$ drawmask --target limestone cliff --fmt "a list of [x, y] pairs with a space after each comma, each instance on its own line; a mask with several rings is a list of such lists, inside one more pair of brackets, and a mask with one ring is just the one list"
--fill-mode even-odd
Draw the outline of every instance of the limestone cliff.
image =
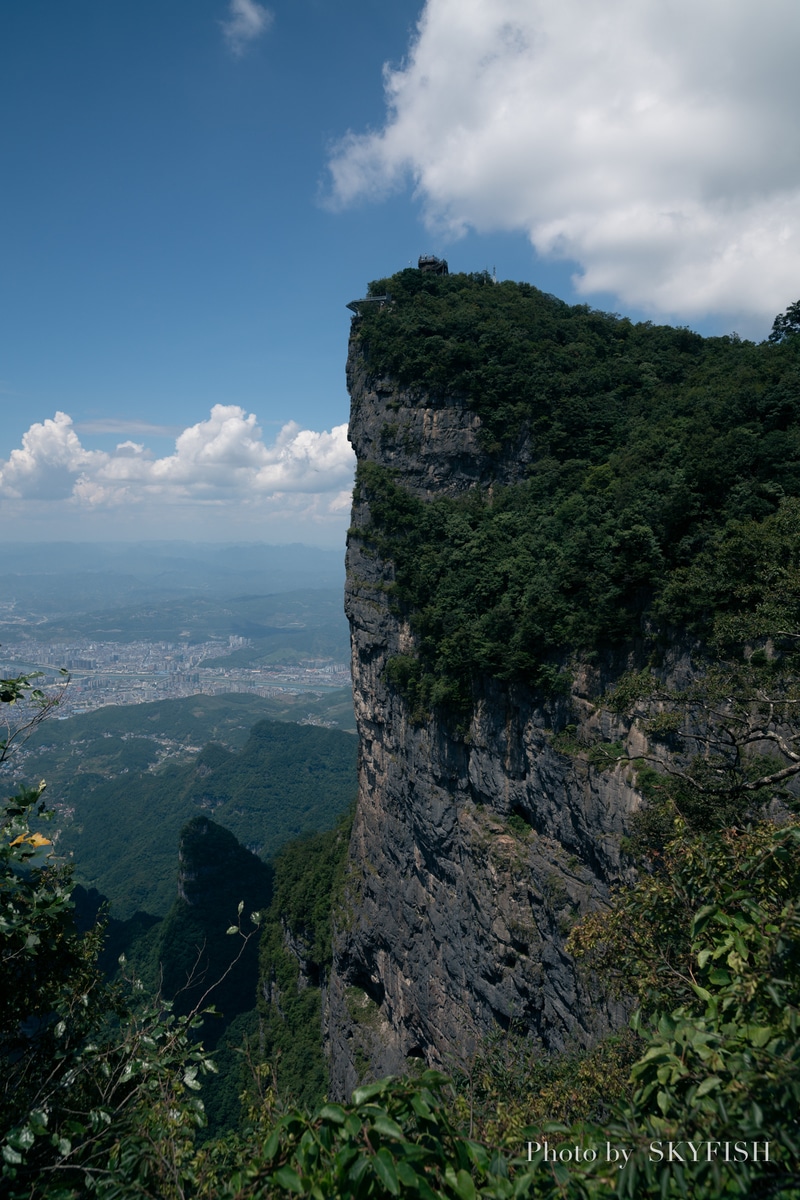
[[[609, 1013], [596, 1005], [563, 947], [570, 925], [589, 906], [602, 903], [621, 871], [618, 842], [638, 798], [623, 768], [596, 770], [584, 756], [566, 753], [565, 725], [575, 724], [577, 738], [601, 727], [605, 738], [621, 736], [608, 714], [597, 713], [589, 698], [599, 679], [577, 673], [572, 696], [544, 703], [523, 685], [481, 684], [466, 734], [439, 715], [415, 722], [400, 692], [387, 681], [385, 669], [390, 657], [414, 650], [410, 626], [392, 611], [387, 590], [393, 579], [392, 562], [382, 560], [367, 532], [370, 521], [369, 493], [363, 487], [355, 496], [347, 556], [346, 610], [351, 624], [353, 681], [360, 746], [358, 804], [350, 850], [349, 882], [335, 932], [326, 1024], [333, 1093], [342, 1096], [364, 1077], [403, 1071], [410, 1056], [443, 1066], [466, 1058], [477, 1034], [521, 1020], [550, 1047], [588, 1042], [608, 1025]], [[359, 460], [391, 467], [396, 481], [422, 500], [522, 480], [531, 454], [530, 439], [524, 432], [500, 452], [483, 449], [480, 419], [465, 403], [406, 392], [391, 379], [373, 377], [358, 336], [351, 337], [348, 380], [352, 404], [349, 436]]]
[[[252, 937], [232, 967], [242, 944], [225, 933], [238, 919], [245, 934], [254, 929], [249, 912], [265, 908], [271, 897], [272, 869], [238, 842], [232, 833], [203, 815], [189, 820], [180, 833], [177, 899], [158, 929], [153, 957], [162, 964], [161, 987], [166, 997], [175, 998], [177, 1012], [190, 1012], [210, 990], [208, 1002], [214, 1004], [227, 1022], [254, 1007], [258, 967], [258, 938]], [[207, 1042], [213, 1045], [224, 1030], [221, 1021], [208, 1021], [203, 1031]], [[244, 900], [248, 907], [237, 918], [237, 906]]]

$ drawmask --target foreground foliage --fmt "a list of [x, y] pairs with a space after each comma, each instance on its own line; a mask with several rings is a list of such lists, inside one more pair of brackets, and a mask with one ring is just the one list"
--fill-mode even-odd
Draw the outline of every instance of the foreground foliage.
[[[177, 1019], [165, 1005], [135, 1005], [135, 997], [105, 985], [96, 970], [97, 934], [81, 939], [70, 924], [70, 881], [61, 868], [35, 858], [48, 848], [28, 823], [41, 807], [37, 796], [7, 801], [2, 824], [3, 962], [2, 1056], [3, 1060], [2, 1175], [5, 1194], [75, 1200], [80, 1196], [176, 1198], [310, 1196], [321, 1200], [414, 1195], [426, 1198], [660, 1196], [800, 1196], [800, 1040], [798, 1033], [800, 982], [800, 825], [767, 823], [700, 836], [678, 826], [657, 870], [619, 898], [609, 914], [591, 919], [574, 934], [574, 946], [617, 974], [623, 988], [638, 980], [640, 1002], [630, 1088], [606, 1109], [577, 1110], [569, 1088], [581, 1079], [581, 1062], [552, 1069], [533, 1058], [528, 1099], [521, 1079], [515, 1112], [488, 1105], [470, 1137], [463, 1106], [445, 1077], [429, 1072], [414, 1080], [388, 1080], [357, 1090], [349, 1105], [325, 1104], [313, 1116], [280, 1108], [269, 1085], [252, 1099], [246, 1128], [198, 1147], [193, 1132], [204, 1122], [199, 1081], [214, 1066], [193, 1039], [194, 1017]], [[697, 1161], [662, 1161], [669, 1142], [695, 1146]], [[502, 1079], [510, 1060], [491, 1062], [491, 1047], [475, 1077]], [[724, 1149], [704, 1158], [711, 1143], [746, 1146], [747, 1160], [724, 1162]], [[601, 1049], [584, 1078], [592, 1082], [610, 1061]], [[607, 1160], [606, 1145], [629, 1152], [625, 1167]], [[569, 1152], [570, 1161], [552, 1161], [553, 1150]], [[536, 1118], [564, 1116], [572, 1125]]]
[[[530, 1084], [508, 1088], [510, 1063], [504, 1046], [485, 1052], [472, 1081], [490, 1092], [498, 1080], [504, 1097], [519, 1102], [516, 1113], [495, 1106], [489, 1144], [489, 1105], [470, 1137], [460, 1096], [445, 1078], [429, 1072], [417, 1080], [385, 1081], [357, 1090], [350, 1105], [327, 1104], [312, 1118], [295, 1111], [277, 1117], [269, 1103], [254, 1118], [253, 1130], [228, 1149], [240, 1166], [228, 1179], [211, 1176], [224, 1196], [384, 1197], [409, 1194], [427, 1197], [690, 1197], [800, 1195], [800, 1075], [798, 1027], [800, 984], [800, 826], [767, 824], [699, 836], [678, 825], [659, 871], [622, 895], [608, 916], [595, 918], [575, 935], [576, 948], [612, 965], [627, 988], [638, 978], [642, 1003], [633, 1022], [636, 1040], [630, 1087], [601, 1115], [599, 1094], [577, 1115], [569, 1084], [581, 1079], [581, 1062], [551, 1068], [529, 1056]], [[601, 1047], [590, 1060], [589, 1079], [594, 1085], [611, 1059]], [[533, 1120], [545, 1104], [549, 1120], [520, 1121], [524, 1107]], [[559, 1107], [572, 1124], [552, 1122]]]

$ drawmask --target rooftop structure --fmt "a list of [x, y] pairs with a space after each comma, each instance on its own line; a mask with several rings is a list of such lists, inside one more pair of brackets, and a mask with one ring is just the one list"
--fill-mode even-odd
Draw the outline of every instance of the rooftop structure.
[[418, 260], [418, 269], [424, 273], [440, 275], [445, 276], [449, 274], [449, 270], [447, 261], [434, 255], [421, 255]]

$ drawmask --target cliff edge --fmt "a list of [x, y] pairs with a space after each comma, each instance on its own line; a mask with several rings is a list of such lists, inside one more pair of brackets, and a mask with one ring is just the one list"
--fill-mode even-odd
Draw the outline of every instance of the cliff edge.
[[[562, 751], [564, 727], [589, 740], [626, 735], [589, 699], [598, 682], [587, 670], [574, 675], [571, 694], [547, 700], [521, 682], [475, 681], [471, 714], [460, 722], [443, 711], [416, 713], [386, 667], [394, 658], [415, 653], [415, 633], [391, 596], [396, 571], [371, 534], [371, 489], [364, 481], [356, 486], [347, 554], [346, 611], [351, 625], [353, 681], [359, 740], [359, 791], [345, 897], [336, 919], [333, 968], [328, 989], [326, 1031], [333, 1094], [345, 1097], [360, 1080], [404, 1071], [414, 1057], [436, 1067], [465, 1062], [480, 1035], [518, 1021], [551, 1048], [591, 1043], [615, 1017], [592, 995], [563, 946], [570, 927], [587, 908], [603, 903], [623, 873], [618, 846], [628, 817], [640, 802], [623, 765], [597, 770], [583, 757]], [[370, 463], [389, 470], [395, 484], [423, 502], [521, 483], [533, 453], [528, 429], [501, 444], [481, 437], [482, 419], [465, 400], [430, 396], [374, 373], [355, 319], [346, 369], [352, 406], [349, 434], [360, 467]]]

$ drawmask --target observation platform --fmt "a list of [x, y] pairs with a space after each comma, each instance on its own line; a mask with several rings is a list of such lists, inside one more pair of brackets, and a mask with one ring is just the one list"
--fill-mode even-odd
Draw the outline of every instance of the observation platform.
[[380, 296], [367, 297], [349, 302], [346, 306], [356, 316], [362, 315], [362, 309], [373, 307], [382, 308], [393, 302], [390, 294]]

